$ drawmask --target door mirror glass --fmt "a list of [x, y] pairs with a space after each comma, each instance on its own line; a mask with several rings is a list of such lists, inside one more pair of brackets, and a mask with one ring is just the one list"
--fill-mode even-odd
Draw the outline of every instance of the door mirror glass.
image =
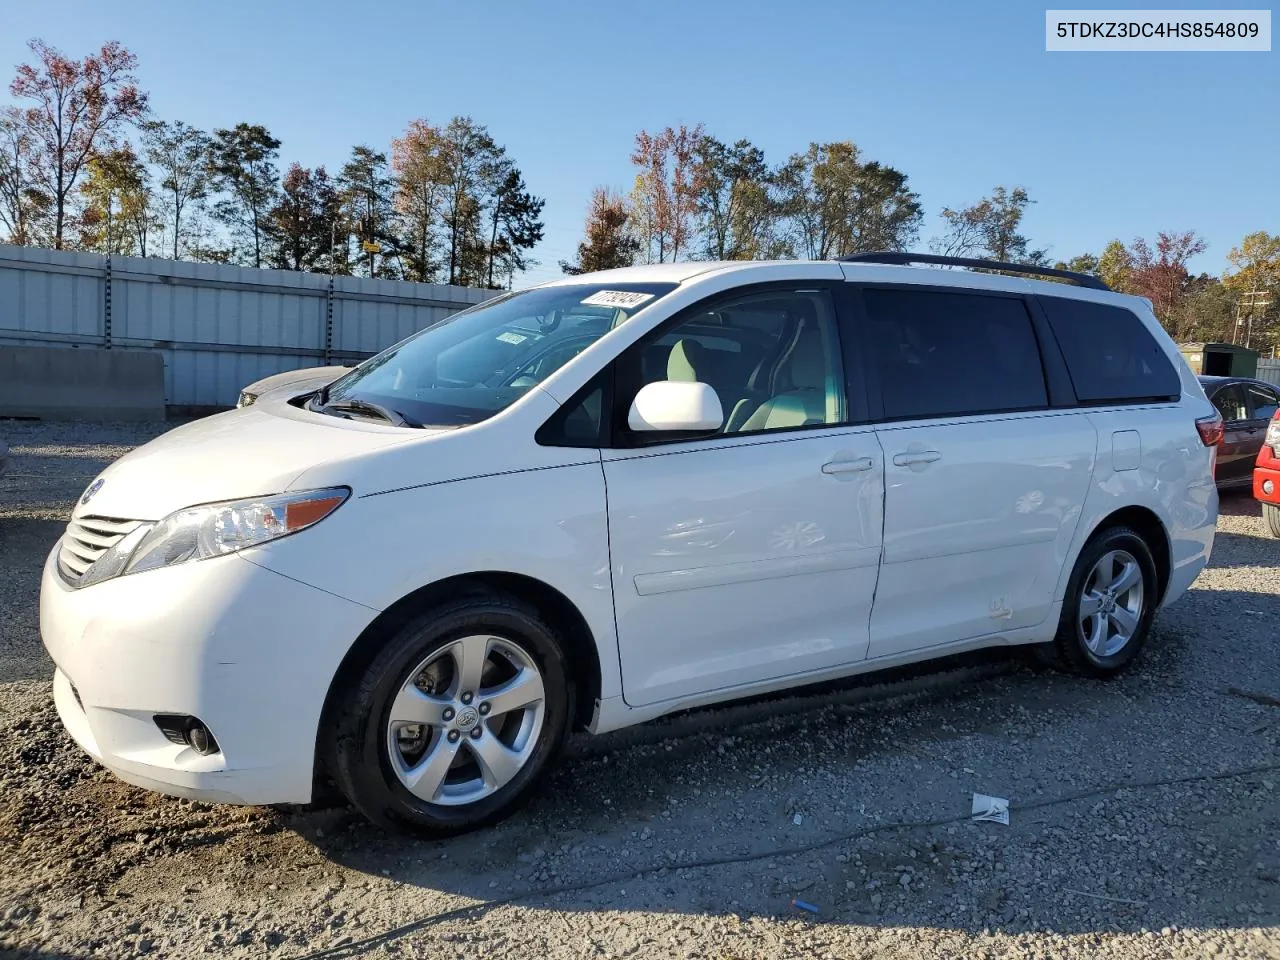
[[724, 422], [723, 410], [717, 392], [708, 384], [695, 381], [677, 381], [663, 380], [646, 384], [637, 394], [628, 412], [628, 425], [631, 430], [639, 432], [678, 431], [691, 432], [719, 430]]

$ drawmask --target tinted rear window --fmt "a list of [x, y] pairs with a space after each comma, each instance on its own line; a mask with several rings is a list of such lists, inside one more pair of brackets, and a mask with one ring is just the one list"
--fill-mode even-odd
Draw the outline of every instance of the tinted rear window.
[[1040, 353], [1030, 318], [1022, 299], [973, 294], [866, 287], [864, 291], [886, 419], [939, 417], [1042, 408], [1048, 405]]
[[1166, 399], [1181, 395], [1181, 384], [1177, 372], [1155, 339], [1135, 313], [1124, 308], [1074, 299], [1042, 297], [1041, 302], [1065, 359], [1077, 398], [1086, 403]]

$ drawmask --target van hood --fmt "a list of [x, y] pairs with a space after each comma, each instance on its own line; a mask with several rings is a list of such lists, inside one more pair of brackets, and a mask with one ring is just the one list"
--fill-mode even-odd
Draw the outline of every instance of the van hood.
[[249, 407], [218, 414], [177, 427], [120, 458], [95, 479], [75, 505], [73, 514], [154, 521], [187, 506], [285, 492], [307, 469], [344, 460], [355, 460], [432, 433], [302, 411], [282, 401], [263, 400]]

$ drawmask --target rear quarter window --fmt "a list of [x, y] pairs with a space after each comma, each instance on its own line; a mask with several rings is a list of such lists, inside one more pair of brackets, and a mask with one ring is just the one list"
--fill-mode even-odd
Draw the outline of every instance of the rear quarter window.
[[1078, 401], [1089, 404], [1176, 399], [1181, 393], [1181, 382], [1177, 372], [1155, 338], [1136, 313], [1121, 307], [1068, 298], [1040, 297], [1040, 302], [1063, 354]]

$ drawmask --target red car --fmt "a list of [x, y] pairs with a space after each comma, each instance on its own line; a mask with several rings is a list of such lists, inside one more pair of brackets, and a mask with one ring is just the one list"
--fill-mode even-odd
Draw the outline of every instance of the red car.
[[1257, 457], [1253, 474], [1253, 495], [1262, 505], [1264, 523], [1273, 536], [1280, 537], [1280, 410], [1276, 410], [1270, 422]]

